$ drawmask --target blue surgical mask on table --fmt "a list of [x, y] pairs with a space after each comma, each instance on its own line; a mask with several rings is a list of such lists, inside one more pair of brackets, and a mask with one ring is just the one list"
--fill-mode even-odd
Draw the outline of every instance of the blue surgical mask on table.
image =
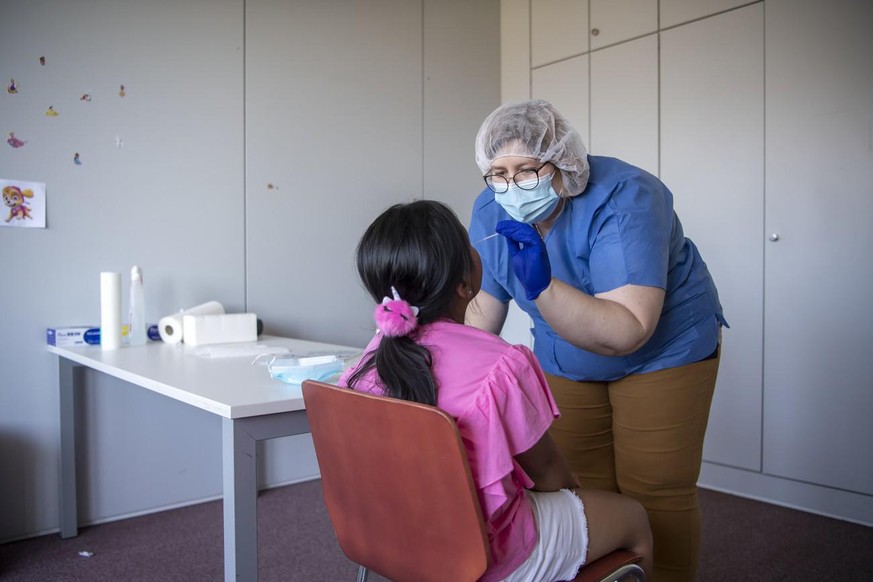
[[[337, 377], [342, 372], [345, 362], [344, 358], [333, 355], [327, 355], [307, 357], [279, 356], [273, 354], [267, 364], [268, 374], [274, 379], [291, 384], [299, 384], [308, 379], [324, 381]], [[251, 364], [257, 363], [263, 358], [259, 355]]]
[[553, 173], [539, 178], [539, 182], [534, 188], [526, 190], [522, 187], [538, 182], [536, 178], [521, 183], [521, 187], [513, 182], [505, 193], [494, 193], [494, 199], [514, 220], [529, 224], [541, 221], [546, 218], [553, 212], [559, 201], [559, 197], [551, 185]]

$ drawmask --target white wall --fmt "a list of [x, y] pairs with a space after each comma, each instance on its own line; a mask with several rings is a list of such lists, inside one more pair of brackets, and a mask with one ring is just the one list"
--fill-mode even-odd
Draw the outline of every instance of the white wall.
[[[58, 401], [56, 359], [45, 351], [44, 329], [49, 326], [99, 323], [99, 271], [127, 272], [133, 263], [144, 267], [148, 319], [213, 298], [232, 311], [255, 311], [270, 332], [360, 346], [370, 337], [367, 300], [351, 269], [354, 244], [369, 221], [388, 204], [424, 195], [449, 201], [465, 223], [481, 181], [473, 162], [472, 143], [479, 121], [499, 103], [499, 3], [392, 0], [298, 3], [252, 0], [145, 1], [141, 2], [38, 0], [1, 5], [5, 33], [0, 38], [0, 78], [17, 80], [19, 94], [0, 93], [0, 129], [29, 142], [17, 150], [0, 143], [0, 177], [47, 183], [48, 229], [0, 229], [0, 288], [5, 304], [0, 323], [0, 542], [57, 529]], [[80, 418], [80, 521], [97, 522], [216, 497], [221, 493], [220, 423], [217, 418], [88, 371]], [[282, 439], [262, 449], [261, 480], [266, 486], [309, 478], [317, 471], [307, 438]], [[43, 114], [50, 104], [60, 115], [53, 119]], [[78, 100], [85, 91], [94, 94], [91, 103]], [[84, 164], [72, 164], [77, 151]]]
[[[243, 14], [240, 0], [191, 3], [117, 3], [110, 0], [76, 3], [46, 0], [23, 3], [4, 2], [2, 18], [9, 31], [0, 38], [2, 78], [17, 80], [19, 94], [0, 93], [0, 127], [27, 141], [23, 148], [0, 147], [0, 177], [47, 183], [47, 230], [0, 228], [0, 286], [5, 304], [0, 331], [0, 468], [0, 540], [51, 530], [57, 526], [58, 405], [56, 359], [45, 351], [45, 327], [99, 323], [99, 271], [128, 272], [133, 263], [143, 267], [147, 298], [147, 317], [153, 321], [161, 314], [211, 298], [223, 302], [230, 311], [245, 309], [243, 194]], [[220, 493], [220, 457], [215, 448], [201, 444], [220, 431], [218, 421], [130, 389], [126, 384], [89, 374], [81, 412], [82, 442], [81, 514], [85, 520], [100, 519]], [[60, 115], [54, 119], [43, 114], [50, 104]], [[85, 92], [93, 93], [91, 103], [79, 100]], [[79, 152], [82, 166], [73, 164], [74, 153]], [[123, 149], [115, 146], [116, 135], [123, 140]], [[118, 96], [123, 83], [126, 97]]]

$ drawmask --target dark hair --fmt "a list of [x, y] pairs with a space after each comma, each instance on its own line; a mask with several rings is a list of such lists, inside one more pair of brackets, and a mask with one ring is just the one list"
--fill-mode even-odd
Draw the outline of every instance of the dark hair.
[[453, 211], [445, 204], [430, 200], [418, 200], [410, 203], [394, 205], [381, 214], [368, 228], [358, 244], [356, 255], [358, 273], [364, 286], [377, 304], [385, 297], [391, 297], [391, 286], [395, 288], [402, 299], [419, 308], [417, 319], [419, 327], [407, 336], [383, 337], [378, 347], [348, 379], [351, 387], [373, 367], [388, 396], [435, 406], [437, 387], [431, 370], [432, 360], [429, 350], [415, 341], [422, 326], [448, 316], [455, 299], [458, 286], [473, 268], [468, 234]]

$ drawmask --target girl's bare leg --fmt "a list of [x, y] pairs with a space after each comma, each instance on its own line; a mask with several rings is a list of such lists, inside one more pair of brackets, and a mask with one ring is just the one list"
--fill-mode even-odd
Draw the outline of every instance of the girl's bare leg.
[[643, 559], [640, 565], [651, 580], [653, 569], [653, 539], [646, 512], [640, 503], [626, 496], [612, 492], [589, 489], [577, 489], [573, 491], [582, 499], [588, 524], [589, 547], [586, 562], [593, 561], [617, 549], [626, 549], [641, 555]]

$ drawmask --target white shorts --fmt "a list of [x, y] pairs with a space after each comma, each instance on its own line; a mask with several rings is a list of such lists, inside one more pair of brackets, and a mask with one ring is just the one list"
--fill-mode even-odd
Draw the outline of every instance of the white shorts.
[[582, 500], [567, 488], [556, 492], [541, 492], [527, 491], [526, 494], [531, 502], [537, 525], [537, 542], [531, 554], [504, 582], [548, 582], [572, 580], [577, 574], [580, 567], [585, 563], [588, 547], [588, 529]]

